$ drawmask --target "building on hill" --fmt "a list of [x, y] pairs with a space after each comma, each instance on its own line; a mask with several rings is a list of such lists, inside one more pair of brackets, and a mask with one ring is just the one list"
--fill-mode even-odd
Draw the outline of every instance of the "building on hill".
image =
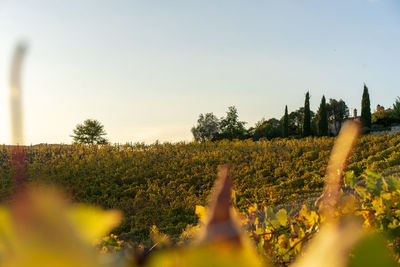
[[361, 120], [361, 116], [358, 116], [356, 107], [353, 111], [353, 117], [350, 117], [346, 120], [351, 120], [356, 122], [360, 122]]
[[371, 133], [375, 135], [386, 134], [396, 134], [400, 133], [400, 129], [399, 120], [395, 113], [395, 111], [391, 108], [390, 107], [386, 109], [382, 106], [378, 104], [376, 108], [376, 110], [372, 115], [372, 126]]
[[335, 136], [338, 134], [341, 128], [341, 127], [345, 121], [349, 121], [348, 120], [354, 121], [359, 123], [361, 120], [361, 116], [358, 116], [356, 107], [353, 111], [353, 117], [351, 117], [347, 118], [344, 122], [340, 123], [338, 121], [335, 126], [334, 122], [329, 122], [328, 127], [329, 134]]
[[[400, 125], [397, 123], [390, 123], [392, 124], [385, 127], [387, 128], [383, 129], [378, 129], [376, 128], [372, 129], [371, 134], [375, 135], [390, 134], [399, 134], [400, 132]], [[335, 136], [339, 133], [340, 129], [344, 122], [340, 124], [341, 123], [337, 123], [336, 128], [333, 122], [329, 122], [328, 126], [329, 134]], [[346, 121], [350, 120], [359, 123], [361, 123], [361, 116], [358, 116], [356, 107], [353, 111], [353, 116], [348, 118]], [[377, 113], [383, 114], [387, 112], [390, 112], [391, 110], [390, 108], [386, 109], [382, 106], [378, 104], [376, 110]]]

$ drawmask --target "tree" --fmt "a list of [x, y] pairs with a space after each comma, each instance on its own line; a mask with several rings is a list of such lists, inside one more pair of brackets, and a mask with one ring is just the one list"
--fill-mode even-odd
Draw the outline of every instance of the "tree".
[[371, 122], [372, 118], [371, 113], [370, 101], [368, 89], [366, 85], [364, 83], [364, 89], [362, 97], [361, 110], [361, 121], [366, 129], [367, 133], [371, 127]]
[[[288, 117], [289, 119], [289, 136], [293, 135], [298, 136], [302, 136], [303, 132], [304, 116], [304, 107], [300, 107], [299, 109], [291, 112]], [[310, 115], [311, 121], [312, 121], [315, 115], [313, 111], [310, 110]], [[281, 120], [283, 124], [284, 118], [284, 117], [283, 116]]]
[[300, 107], [298, 110], [292, 111], [289, 115], [289, 135], [295, 135], [299, 136], [302, 134], [304, 114], [304, 107]]
[[283, 122], [283, 137], [288, 137], [289, 135], [289, 122], [288, 109], [286, 104], [285, 108], [285, 112]]
[[104, 127], [99, 121], [90, 119], [87, 119], [81, 124], [76, 125], [76, 128], [72, 132], [76, 135], [71, 135], [72, 138], [73, 136], [74, 143], [83, 144], [108, 144], [108, 140], [104, 137], [106, 134]]
[[235, 106], [230, 106], [227, 113], [225, 118], [221, 118], [220, 123], [220, 133], [218, 137], [218, 139], [229, 139], [231, 140], [236, 138], [238, 139], [242, 139], [246, 137], [246, 132], [247, 132], [244, 126], [247, 122], [239, 121], [238, 118], [238, 114], [237, 110]]
[[311, 123], [310, 104], [310, 99], [309, 92], [306, 93], [304, 108], [304, 112], [303, 129], [303, 136], [307, 136], [311, 135]]
[[215, 139], [220, 131], [219, 126], [219, 121], [217, 117], [212, 113], [206, 113], [205, 115], [201, 114], [199, 116], [198, 122], [197, 126], [193, 127], [191, 131], [196, 141], [201, 142], [202, 142]]
[[326, 106], [328, 117], [328, 122], [332, 124], [334, 128], [335, 134], [339, 133], [341, 127], [343, 123], [349, 116], [349, 110], [345, 102], [341, 99], [338, 101], [335, 99], [330, 99], [328, 104]]
[[400, 122], [400, 97], [397, 97], [397, 98], [394, 104], [393, 105], [393, 109], [395, 118], [397, 122]]
[[318, 112], [317, 121], [317, 125], [318, 135], [321, 136], [328, 136], [328, 117], [326, 105], [326, 100], [324, 95], [321, 100], [320, 106]]
[[254, 141], [255, 140], [259, 140], [259, 139], [264, 137], [265, 138], [271, 139], [273, 138], [280, 137], [282, 132], [281, 128], [281, 124], [280, 121], [274, 118], [272, 118], [268, 120], [263, 120], [257, 123], [256, 126], [253, 136]]
[[372, 114], [372, 123], [378, 125], [385, 127], [390, 127], [392, 124], [397, 122], [396, 116], [394, 110], [389, 108], [389, 109], [384, 110], [380, 111], [377, 111]]

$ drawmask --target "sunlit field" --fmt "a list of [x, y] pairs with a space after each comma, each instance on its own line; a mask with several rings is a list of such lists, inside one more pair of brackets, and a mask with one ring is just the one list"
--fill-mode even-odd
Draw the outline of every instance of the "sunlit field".
[[0, 81], [0, 128], [0, 266], [11, 267], [81, 266], [86, 267], [199, 267], [218, 266], [367, 267], [400, 265], [400, 97], [398, 93], [398, 81], [400, 34], [400, 4], [394, 0], [314, 1], [139, 1], [46, 1], [0, 0]]
[[[124, 146], [46, 145], [24, 147], [27, 177], [31, 184], [53, 186], [62, 189], [73, 202], [97, 206], [106, 209], [118, 209], [123, 213], [119, 226], [111, 230], [112, 234], [104, 238], [99, 235], [96, 247], [100, 252], [123, 256], [117, 253], [130, 248], [155, 251], [165, 247], [180, 247], [193, 241], [201, 221], [202, 212], [199, 206], [206, 206], [220, 164], [231, 163], [231, 176], [233, 180], [233, 206], [238, 209], [245, 236], [266, 260], [278, 265], [290, 263], [301, 251], [310, 238], [317, 234], [324, 219], [318, 209], [319, 199], [323, 191], [329, 157], [335, 138], [308, 138], [298, 140], [281, 139], [270, 141], [227, 141], [183, 144], [128, 145]], [[380, 232], [393, 231], [397, 223], [397, 188], [399, 184], [400, 136], [396, 135], [364, 136], [358, 140], [348, 162], [339, 199], [344, 198], [338, 207], [339, 217], [350, 214], [363, 220], [364, 228]], [[10, 161], [11, 147], [3, 146], [1, 150], [1, 199], [7, 203], [11, 200], [15, 186], [12, 182], [12, 168]], [[397, 247], [396, 235], [388, 240], [395, 256]], [[370, 168], [378, 172], [365, 171]]]

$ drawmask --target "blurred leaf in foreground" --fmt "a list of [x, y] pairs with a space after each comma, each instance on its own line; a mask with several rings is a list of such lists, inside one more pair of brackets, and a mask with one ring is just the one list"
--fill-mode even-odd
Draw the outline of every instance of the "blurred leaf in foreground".
[[375, 234], [371, 234], [365, 236], [355, 247], [352, 252], [352, 256], [349, 262], [349, 267], [364, 266], [362, 267], [388, 266], [386, 267], [394, 266], [398, 266], [395, 261], [393, 257], [390, 255], [390, 251], [387, 247], [387, 242], [382, 236]]
[[102, 264], [92, 245], [93, 238], [100, 238], [120, 222], [120, 214], [114, 211], [102, 211], [98, 209], [80, 206], [69, 206], [56, 190], [47, 188], [31, 188], [18, 194], [13, 201], [10, 209], [0, 208], [0, 266], [89, 266], [107, 266]]
[[99, 238], [105, 235], [118, 224], [121, 219], [121, 213], [115, 210], [105, 211], [95, 207], [81, 204], [74, 206], [67, 211], [67, 216], [70, 220], [74, 226], [80, 237], [90, 243]]

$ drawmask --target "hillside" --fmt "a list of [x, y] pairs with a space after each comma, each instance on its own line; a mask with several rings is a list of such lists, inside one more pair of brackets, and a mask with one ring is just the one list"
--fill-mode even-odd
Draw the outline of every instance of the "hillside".
[[[270, 141], [225, 141], [201, 143], [190, 143], [142, 145], [108, 146], [97, 147], [93, 146], [49, 145], [27, 147], [27, 160], [30, 181], [50, 183], [58, 185], [70, 194], [73, 200], [92, 204], [107, 208], [115, 208], [124, 211], [125, 220], [116, 231], [134, 240], [142, 240], [147, 238], [150, 227], [155, 223], [161, 231], [176, 237], [186, 225], [198, 221], [193, 211], [196, 204], [204, 205], [216, 176], [218, 165], [231, 162], [236, 194], [236, 205], [241, 209], [245, 208], [251, 203], [265, 204], [274, 207], [281, 206], [290, 207], [296, 210], [302, 204], [311, 204], [320, 193], [323, 187], [325, 170], [334, 138], [308, 138], [295, 140], [277, 139]], [[365, 136], [360, 138], [354, 152], [350, 158], [347, 170], [353, 170], [358, 175], [368, 168], [386, 172], [392, 171], [395, 166], [400, 164], [400, 135], [385, 135], [383, 136]], [[0, 179], [1, 186], [0, 197], [4, 202], [8, 199], [12, 184], [10, 180], [9, 147], [3, 146], [0, 150]]]

